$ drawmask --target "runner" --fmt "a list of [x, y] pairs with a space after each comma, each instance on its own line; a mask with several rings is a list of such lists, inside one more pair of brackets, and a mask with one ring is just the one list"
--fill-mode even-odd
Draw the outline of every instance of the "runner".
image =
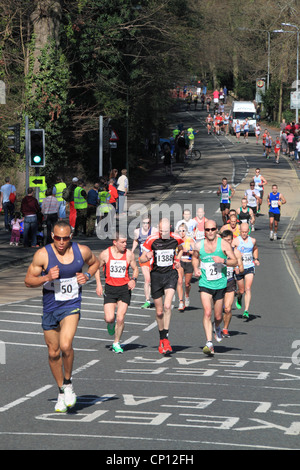
[[[192, 259], [195, 276], [200, 277], [199, 284], [200, 297], [204, 311], [203, 324], [206, 337], [206, 344], [203, 350], [204, 354], [211, 355], [215, 354], [212, 339], [213, 332], [211, 319], [212, 315], [212, 301], [214, 304], [214, 316], [215, 338], [219, 343], [222, 339], [221, 328], [223, 304], [224, 297], [227, 284], [227, 265], [233, 267], [237, 265], [237, 260], [229, 243], [217, 235], [217, 226], [215, 221], [211, 220], [207, 220], [205, 224], [205, 230], [206, 238], [196, 243]], [[201, 260], [201, 267], [199, 270], [199, 260]]]
[[259, 123], [257, 123], [255, 128], [256, 144], [260, 143], [259, 142], [261, 132], [261, 128]]
[[[147, 238], [151, 235], [158, 232], [158, 229], [155, 227], [151, 227], [151, 223], [149, 215], [145, 215], [142, 219], [142, 226], [134, 231], [135, 238], [133, 242], [132, 249], [133, 254], [137, 246], [139, 246], [139, 258], [142, 254], [143, 250], [143, 245]], [[151, 265], [149, 260], [142, 264], [139, 259], [139, 264], [141, 268], [144, 279], [144, 283], [145, 303], [140, 307], [144, 309], [151, 307], [150, 296], [150, 277]]]
[[[71, 380], [74, 355], [72, 344], [80, 317], [81, 299], [81, 288], [98, 270], [99, 262], [88, 247], [72, 242], [72, 227], [65, 221], [59, 221], [54, 224], [52, 235], [53, 243], [47, 245], [36, 252], [26, 274], [25, 283], [26, 287], [38, 287], [43, 286], [43, 310], [42, 325], [45, 341], [48, 348], [49, 365], [59, 389], [58, 399], [55, 405], [55, 412], [65, 412], [76, 404], [76, 397]], [[88, 272], [82, 273], [83, 264], [88, 264]]]
[[260, 168], [256, 168], [255, 173], [254, 177], [253, 175], [253, 180], [255, 184], [255, 190], [258, 190], [260, 195], [261, 202], [258, 203], [257, 208], [257, 213], [259, 213], [263, 198], [264, 192], [264, 186], [267, 185], [267, 181], [260, 173]]
[[234, 239], [240, 235], [240, 227], [238, 223], [238, 219], [236, 215], [235, 214], [231, 214], [229, 217], [229, 222], [222, 226], [219, 233], [221, 234], [225, 231], [231, 230]]
[[[131, 292], [135, 287], [139, 271], [135, 259], [134, 255], [131, 251], [127, 249], [127, 239], [125, 235], [117, 232], [114, 237], [112, 246], [102, 251], [99, 256], [100, 265], [95, 277], [97, 285], [96, 292], [98, 296], [104, 295], [104, 318], [107, 324], [107, 328], [109, 335], [114, 336], [114, 341], [112, 347], [113, 352], [118, 354], [123, 353], [123, 349], [120, 344], [120, 340], [123, 332], [125, 317], [129, 304], [130, 306]], [[105, 287], [104, 292], [101, 282], [100, 271], [102, 267], [105, 274]], [[134, 273], [132, 278], [129, 277], [129, 266]]]
[[268, 130], [266, 129], [265, 128], [264, 133], [262, 137], [263, 152], [263, 156], [266, 156], [266, 141]]
[[248, 235], [249, 231], [249, 225], [244, 222], [241, 226], [241, 235], [234, 240], [232, 244], [233, 248], [237, 248], [241, 252], [243, 261], [244, 271], [243, 273], [237, 273], [236, 275], [238, 290], [236, 305], [238, 309], [242, 309], [242, 297], [245, 292], [245, 309], [242, 317], [249, 320], [249, 310], [251, 298], [251, 289], [255, 272], [255, 266], [260, 266], [258, 255], [258, 248], [256, 244], [256, 240]]
[[244, 141], [245, 139], [247, 144], [248, 142], [249, 126], [249, 122], [247, 117], [243, 123]]
[[235, 190], [228, 184], [227, 179], [225, 176], [222, 180], [222, 184], [221, 185], [218, 189], [217, 191], [217, 195], [220, 196], [221, 194], [220, 205], [220, 210], [222, 214], [222, 220], [224, 225], [226, 223], [230, 207], [231, 199], [235, 192]]
[[237, 209], [237, 214], [239, 223], [247, 223], [250, 227], [249, 231], [249, 235], [251, 232], [251, 226], [254, 225], [255, 219], [255, 217], [253, 211], [250, 207], [247, 207], [247, 198], [243, 197], [241, 201], [241, 207]]
[[208, 135], [211, 134], [211, 130], [213, 122], [213, 118], [210, 113], [209, 113], [205, 121], [207, 125], [207, 129]]
[[277, 134], [274, 148], [275, 156], [275, 163], [279, 164], [279, 160], [281, 147], [281, 142], [280, 135], [279, 137]]
[[181, 246], [184, 241], [176, 234], [170, 232], [170, 221], [164, 217], [159, 224], [159, 233], [148, 237], [143, 247], [144, 251], [140, 258], [140, 262], [145, 262], [153, 258], [153, 266], [151, 272], [151, 293], [154, 301], [156, 312], [156, 319], [158, 327], [160, 340], [158, 349], [161, 354], [173, 352], [168, 338], [171, 316], [172, 300], [176, 290], [178, 278], [178, 269], [180, 265], [177, 259], [174, 263], [175, 252], [177, 247], [181, 250]]
[[[227, 266], [227, 286], [225, 291], [224, 302], [224, 316], [223, 318], [224, 322], [224, 326], [222, 330], [222, 336], [225, 338], [231, 337], [228, 330], [232, 315], [232, 305], [234, 300], [236, 288], [235, 268]], [[231, 230], [226, 230], [222, 232], [221, 237], [231, 245], [233, 241], [233, 234]], [[235, 248], [234, 253], [237, 259], [238, 263], [238, 269], [241, 274], [244, 269], [243, 265], [242, 258], [240, 251]]]
[[265, 144], [266, 158], [269, 159], [270, 157], [271, 152], [272, 148], [272, 137], [269, 131], [267, 131], [267, 134], [265, 138]]
[[239, 122], [239, 120], [237, 120], [235, 126], [234, 130], [236, 135], [237, 141], [237, 143], [240, 143], [240, 136], [241, 130], [241, 126]]
[[[191, 262], [195, 241], [188, 233], [188, 228], [186, 224], [182, 222], [178, 229], [179, 236], [181, 237], [184, 242], [182, 246], [182, 250], [179, 255], [180, 261], [180, 267], [178, 270], [178, 279], [177, 290], [179, 301], [178, 311], [184, 311], [186, 307], [189, 307], [190, 303], [189, 295], [191, 287], [191, 281], [193, 273], [193, 267]], [[183, 296], [183, 280], [185, 283], [185, 299]]]
[[[257, 210], [258, 205], [261, 205], [260, 191], [255, 189], [255, 185], [254, 181], [250, 181], [250, 189], [246, 190], [245, 192], [245, 196], [247, 200], [247, 207], [248, 207], [253, 210], [254, 217], [256, 216]], [[251, 226], [251, 230], [254, 231], [255, 229], [255, 218], [252, 225]]]
[[276, 184], [272, 184], [272, 192], [268, 195], [269, 217], [270, 236], [270, 240], [277, 240], [278, 224], [280, 220], [280, 213], [281, 205], [286, 203], [286, 200], [282, 194], [278, 192], [278, 188]]
[[178, 233], [179, 226], [183, 223], [184, 223], [187, 225], [188, 231], [188, 235], [191, 236], [192, 236], [197, 225], [196, 221], [192, 217], [192, 215], [190, 209], [184, 209], [183, 214], [183, 218], [179, 221], [176, 223], [175, 232], [176, 233]]
[[203, 208], [202, 207], [198, 207], [196, 215], [197, 216], [193, 219], [195, 220], [197, 225], [196, 225], [193, 236], [195, 239], [196, 240], [200, 240], [204, 238], [205, 238], [205, 236], [204, 225], [207, 220], [205, 216], [205, 213]]

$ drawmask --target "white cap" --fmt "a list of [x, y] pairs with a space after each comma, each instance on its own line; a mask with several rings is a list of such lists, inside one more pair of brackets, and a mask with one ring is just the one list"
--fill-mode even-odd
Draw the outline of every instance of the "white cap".
[[75, 176], [72, 180], [72, 182], [78, 182], [78, 178], [76, 177]]

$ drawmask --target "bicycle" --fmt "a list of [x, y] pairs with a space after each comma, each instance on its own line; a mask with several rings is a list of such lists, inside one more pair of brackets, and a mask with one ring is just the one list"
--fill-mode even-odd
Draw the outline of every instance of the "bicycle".
[[194, 147], [191, 151], [190, 150], [186, 156], [186, 159], [196, 160], [200, 160], [200, 159], [202, 155], [201, 156], [201, 151], [197, 149], [194, 149]]

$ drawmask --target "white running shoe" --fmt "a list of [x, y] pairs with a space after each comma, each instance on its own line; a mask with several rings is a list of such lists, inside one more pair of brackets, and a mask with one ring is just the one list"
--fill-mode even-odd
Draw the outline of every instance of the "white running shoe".
[[273, 240], [274, 239], [274, 235], [273, 231], [270, 231], [270, 240]]
[[65, 397], [64, 393], [59, 393], [58, 395], [58, 399], [55, 405], [55, 412], [65, 413], [67, 411], [67, 407], [65, 403]]
[[73, 407], [76, 403], [77, 399], [77, 397], [73, 389], [73, 385], [71, 384], [67, 384], [63, 386], [64, 394], [64, 400], [67, 407], [69, 408]]
[[190, 298], [189, 297], [185, 297], [185, 307], [189, 307], [190, 303]]
[[277, 233], [274, 233], [274, 238], [272, 239], [277, 240]]
[[215, 324], [214, 327], [214, 336], [217, 342], [221, 342], [223, 338], [221, 328], [219, 327], [215, 327]]

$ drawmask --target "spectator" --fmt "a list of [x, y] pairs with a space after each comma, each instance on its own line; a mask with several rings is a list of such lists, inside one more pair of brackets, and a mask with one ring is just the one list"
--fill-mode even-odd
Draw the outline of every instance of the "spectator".
[[87, 236], [93, 236], [95, 231], [96, 215], [96, 210], [98, 205], [99, 199], [99, 183], [95, 183], [92, 189], [88, 192], [87, 199], [88, 206], [87, 209]]
[[54, 224], [58, 219], [59, 203], [57, 199], [53, 194], [52, 188], [48, 188], [45, 194], [46, 196], [42, 203], [41, 211], [44, 217], [44, 223], [46, 224], [47, 232], [46, 244], [50, 244], [52, 241], [51, 232], [52, 234], [52, 229]]
[[19, 245], [21, 229], [21, 224], [24, 220], [24, 218], [21, 218], [20, 213], [21, 212], [15, 212], [15, 216], [14, 217], [11, 221], [12, 230], [11, 233], [10, 245], [14, 245], [14, 243], [17, 247]]
[[110, 199], [109, 201], [115, 209], [116, 211], [116, 207], [118, 198], [118, 192], [114, 184], [114, 180], [112, 177], [109, 181], [108, 192], [109, 190], [110, 195]]
[[163, 159], [163, 163], [165, 168], [165, 173], [167, 176], [168, 172], [171, 176], [172, 174], [172, 160], [171, 149], [169, 145], [164, 145]]
[[14, 203], [16, 196], [16, 189], [14, 185], [10, 184], [10, 178], [6, 176], [5, 180], [5, 184], [1, 186], [0, 201], [0, 212], [3, 207], [4, 212], [5, 230], [10, 232], [11, 228], [11, 221], [13, 217], [14, 211], [14, 207], [15, 209]]
[[121, 175], [118, 179], [117, 182], [118, 196], [119, 194], [118, 203], [119, 201], [118, 208], [118, 212], [119, 216], [124, 215], [125, 215], [124, 208], [125, 202], [129, 187], [127, 175], [127, 171], [128, 170], [124, 169], [121, 171]]
[[74, 235], [77, 235], [79, 233], [79, 229], [82, 229], [82, 234], [86, 235], [87, 210], [87, 194], [84, 188], [85, 184], [83, 180], [79, 179], [77, 184], [78, 184], [74, 192], [74, 206], [77, 213], [76, 218], [76, 222]]
[[61, 177], [59, 176], [56, 181], [57, 181], [53, 189], [53, 195], [55, 195], [59, 204], [59, 219], [65, 219], [66, 217], [66, 202], [63, 198], [62, 195], [63, 191], [66, 187], [66, 185], [63, 181]]
[[31, 240], [31, 247], [38, 247], [37, 242], [38, 221], [38, 217], [40, 214], [40, 207], [38, 201], [34, 196], [34, 188], [29, 187], [27, 191], [27, 196], [24, 197], [21, 202], [21, 211], [24, 217], [24, 225], [23, 242], [24, 246], [29, 246], [29, 240]]
[[68, 188], [70, 192], [69, 201], [69, 222], [73, 232], [74, 232], [75, 228], [76, 220], [76, 210], [74, 204], [74, 192], [77, 186], [78, 180], [77, 176], [72, 179], [72, 181]]

